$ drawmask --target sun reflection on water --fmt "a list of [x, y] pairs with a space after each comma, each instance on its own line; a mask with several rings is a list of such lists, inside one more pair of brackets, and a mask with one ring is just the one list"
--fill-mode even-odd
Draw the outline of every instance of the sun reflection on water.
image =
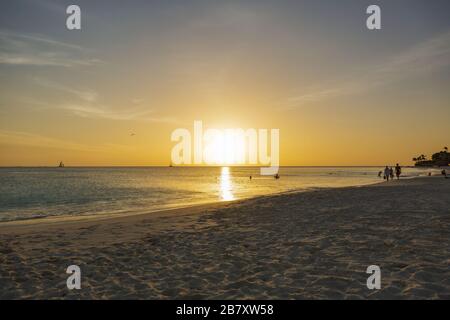
[[235, 199], [233, 194], [232, 193], [232, 184], [230, 175], [230, 171], [229, 167], [222, 167], [221, 169], [220, 184], [220, 197], [222, 201], [230, 201]]

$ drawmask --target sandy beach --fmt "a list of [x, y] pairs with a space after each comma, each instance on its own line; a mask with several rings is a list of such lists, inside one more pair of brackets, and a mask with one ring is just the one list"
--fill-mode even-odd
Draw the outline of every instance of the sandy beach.
[[[450, 299], [450, 181], [439, 177], [426, 177], [367, 186], [319, 190], [263, 197], [132, 216], [118, 217], [103, 216], [89, 219], [39, 219], [0, 224], [0, 299], [268, 299]], [[66, 286], [66, 267], [73, 264], [79, 265], [82, 271], [81, 290], [68, 290]], [[369, 290], [366, 286], [366, 267], [377, 264], [381, 269], [381, 290]]]

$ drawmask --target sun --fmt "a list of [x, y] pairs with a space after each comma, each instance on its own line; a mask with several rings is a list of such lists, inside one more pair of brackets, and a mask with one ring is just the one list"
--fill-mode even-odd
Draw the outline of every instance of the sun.
[[230, 132], [223, 132], [219, 130], [211, 130], [209, 136], [205, 135], [204, 156], [205, 162], [220, 165], [233, 165], [243, 163], [242, 158], [243, 153], [244, 155], [244, 148], [245, 144], [243, 139], [240, 139]]

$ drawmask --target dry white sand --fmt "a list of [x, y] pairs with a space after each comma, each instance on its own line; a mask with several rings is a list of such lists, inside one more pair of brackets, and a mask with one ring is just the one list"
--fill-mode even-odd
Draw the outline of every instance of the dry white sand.
[[[63, 219], [44, 219], [22, 222], [0, 224], [0, 299], [92, 299], [172, 299], [362, 299], [450, 299], [450, 179], [429, 177], [356, 188], [327, 189], [294, 194], [273, 196], [128, 217], [105, 217], [85, 220]], [[73, 264], [80, 265], [82, 272], [82, 289], [69, 291], [66, 286], [66, 267]], [[369, 290], [366, 286], [366, 268], [370, 265], [381, 266], [381, 290]]]

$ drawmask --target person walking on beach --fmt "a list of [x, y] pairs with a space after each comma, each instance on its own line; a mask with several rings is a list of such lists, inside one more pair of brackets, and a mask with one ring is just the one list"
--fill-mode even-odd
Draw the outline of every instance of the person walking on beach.
[[399, 178], [401, 174], [401, 168], [397, 162], [395, 169], [395, 173], [398, 180], [399, 180]]
[[384, 170], [384, 176], [385, 180], [389, 181], [390, 174], [390, 170], [387, 165]]
[[394, 171], [392, 167], [390, 167], [389, 171], [389, 175], [392, 181], [394, 178]]
[[444, 168], [441, 172], [441, 173], [445, 178], [445, 179], [449, 178], [447, 176], [446, 170]]

